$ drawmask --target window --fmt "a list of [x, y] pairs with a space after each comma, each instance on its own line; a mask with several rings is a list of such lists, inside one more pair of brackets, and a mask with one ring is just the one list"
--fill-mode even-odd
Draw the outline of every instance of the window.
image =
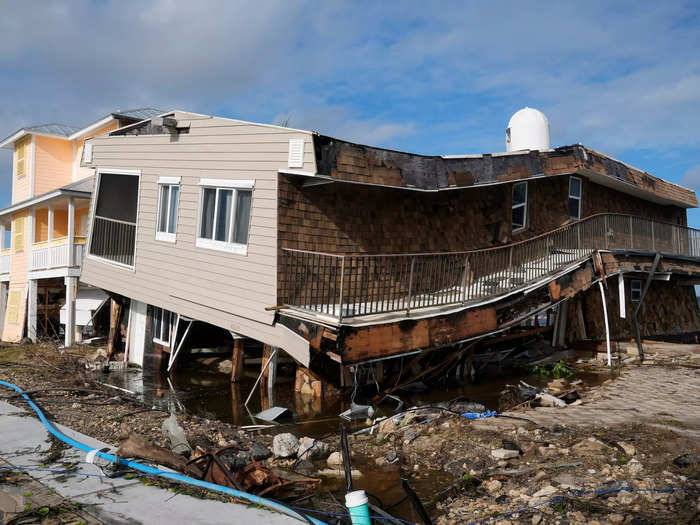
[[152, 312], [152, 327], [153, 341], [166, 346], [170, 346], [171, 328], [172, 322], [176, 316], [169, 311], [158, 307], [153, 307]]
[[568, 209], [570, 218], [578, 220], [581, 218], [581, 198], [582, 182], [580, 178], [574, 177], [573, 176], [569, 178], [569, 186]]
[[15, 166], [16, 176], [18, 178], [24, 177], [26, 174], [26, 152], [28, 141], [24, 140], [16, 146], [16, 162]]
[[24, 251], [25, 244], [24, 231], [25, 219], [26, 218], [23, 217], [15, 219], [14, 224], [12, 230], [14, 238], [14, 252], [20, 252]]
[[88, 256], [105, 260], [132, 268], [134, 268], [136, 231], [140, 172], [135, 170], [115, 169], [110, 169], [109, 172], [98, 172], [97, 186], [95, 192], [95, 207], [91, 225], [91, 230], [88, 251]]
[[158, 216], [156, 232], [156, 239], [171, 242], [176, 242], [176, 237], [180, 183], [180, 177], [160, 177], [158, 181], [159, 200], [158, 203]]
[[252, 197], [252, 192], [254, 181], [201, 179], [200, 184], [201, 188], [200, 207], [200, 221], [196, 245], [202, 247], [222, 250], [246, 255], [247, 249]]
[[520, 182], [514, 184], [512, 188], [512, 231], [514, 232], [525, 228], [527, 217], [527, 182]]
[[642, 280], [631, 280], [630, 285], [630, 298], [632, 302], [640, 302], [642, 294]]

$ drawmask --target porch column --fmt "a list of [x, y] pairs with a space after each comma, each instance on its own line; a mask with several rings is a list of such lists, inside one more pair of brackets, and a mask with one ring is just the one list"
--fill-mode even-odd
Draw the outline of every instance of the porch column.
[[68, 267], [73, 267], [75, 264], [75, 252], [74, 248], [75, 230], [75, 201], [73, 197], [70, 197], [68, 205]]
[[34, 271], [33, 256], [33, 245], [35, 241], [36, 215], [36, 211], [32, 208], [29, 213], [28, 219], [29, 223], [28, 225], [25, 225], [25, 234], [29, 233], [28, 234], [28, 239], [29, 243], [28, 247], [29, 269]]
[[9, 287], [9, 283], [2, 282], [0, 285], [0, 340], [2, 340], [2, 332], [4, 329], [4, 325], [6, 313], [7, 305], [7, 299]]
[[75, 305], [77, 282], [77, 277], [65, 277], [64, 281], [66, 288], [66, 313], [65, 334], [64, 347], [69, 347], [73, 345], [75, 341]]
[[54, 208], [53, 204], [49, 204], [48, 209], [48, 237], [47, 237], [49, 245], [53, 239], [54, 227]]
[[33, 342], [37, 342], [37, 311], [38, 293], [37, 280], [35, 279], [28, 280], [27, 297], [27, 337]]

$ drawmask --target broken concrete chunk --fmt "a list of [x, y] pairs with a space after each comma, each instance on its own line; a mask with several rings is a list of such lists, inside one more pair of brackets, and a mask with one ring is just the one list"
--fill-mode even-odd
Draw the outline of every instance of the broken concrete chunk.
[[557, 493], [558, 489], [552, 485], [548, 485], [535, 493], [532, 496], [533, 499], [548, 498], [552, 496]]
[[636, 448], [631, 444], [627, 442], [621, 441], [616, 443], [618, 444], [617, 445], [621, 447], [626, 455], [627, 456], [631, 457], [635, 455], [636, 453]]
[[643, 466], [642, 463], [635, 459], [632, 459], [627, 463], [626, 468], [628, 472], [630, 475], [635, 476], [639, 474], [643, 470]]
[[169, 417], [163, 421], [161, 429], [163, 437], [169, 441], [172, 451], [178, 454], [189, 456], [192, 453], [192, 449], [188, 442], [183, 429], [178, 423], [175, 414], [171, 413]]
[[283, 433], [276, 435], [273, 439], [273, 453], [275, 457], [287, 458], [296, 455], [300, 445], [299, 439], [291, 433]]
[[260, 461], [268, 458], [272, 456], [272, 452], [265, 446], [258, 443], [254, 443], [250, 449], [250, 455], [254, 461]]
[[491, 456], [497, 459], [511, 459], [519, 457], [519, 451], [515, 450], [501, 449], [495, 449], [491, 451]]
[[603, 454], [611, 451], [611, 449], [608, 445], [597, 439], [593, 437], [591, 437], [576, 444], [572, 447], [572, 451], [576, 454]]
[[341, 452], [332, 452], [327, 459], [327, 464], [330, 466], [336, 466], [341, 465], [343, 464], [343, 460]]
[[501, 489], [502, 485], [500, 481], [493, 479], [495, 480], [489, 480], [484, 482], [483, 485], [489, 492], [493, 493], [498, 491]]
[[296, 455], [300, 458], [312, 461], [314, 460], [326, 458], [330, 452], [330, 446], [325, 442], [309, 437], [302, 437], [299, 441], [300, 444]]
[[566, 407], [566, 402], [552, 395], [545, 393], [541, 393], [536, 395], [536, 400], [538, 400], [541, 406], [550, 407]]

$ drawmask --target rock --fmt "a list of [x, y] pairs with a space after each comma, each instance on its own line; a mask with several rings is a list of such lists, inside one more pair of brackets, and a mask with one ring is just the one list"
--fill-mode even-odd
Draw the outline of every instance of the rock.
[[314, 461], [312, 460], [325, 459], [330, 453], [330, 446], [325, 442], [309, 437], [302, 437], [299, 441], [299, 447], [297, 453], [297, 457], [304, 459]]
[[486, 411], [486, 407], [480, 403], [468, 401], [456, 401], [449, 406], [450, 410], [461, 413], [482, 413]]
[[635, 459], [631, 459], [626, 465], [626, 468], [629, 474], [633, 476], [635, 476], [639, 474], [643, 470], [643, 466], [642, 463]]
[[636, 453], [636, 448], [631, 444], [627, 442], [621, 441], [616, 443], [618, 444], [617, 445], [621, 447], [624, 452], [626, 456], [631, 457], [635, 455]]
[[300, 443], [297, 437], [290, 433], [282, 433], [273, 437], [273, 453], [275, 457], [287, 458], [295, 455], [299, 449]]
[[217, 364], [217, 371], [224, 374], [230, 375], [232, 371], [232, 361], [229, 359], [224, 359]]
[[327, 464], [330, 466], [338, 466], [343, 464], [342, 452], [332, 452], [327, 459]]
[[537, 525], [541, 523], [542, 519], [542, 515], [540, 514], [534, 514], [532, 517], [531, 521], [532, 525]]
[[397, 429], [397, 425], [393, 418], [387, 418], [379, 423], [378, 428], [378, 434], [382, 437], [395, 432]]
[[624, 516], [620, 514], [609, 514], [607, 517], [608, 521], [609, 521], [614, 525], [621, 524], [624, 520]]
[[580, 479], [576, 477], [569, 473], [560, 473], [551, 480], [558, 484], [562, 488], [567, 488], [577, 490], [581, 488], [582, 484]]
[[692, 466], [700, 464], [700, 454], [685, 454], [675, 458], [673, 461], [674, 464], [679, 467], [685, 467]]
[[563, 407], [567, 406], [566, 402], [556, 397], [546, 393], [541, 393], [536, 395], [535, 399], [538, 400], [541, 406], [550, 407]]
[[410, 444], [411, 442], [419, 436], [419, 432], [414, 428], [409, 428], [404, 432], [403, 437], [403, 444], [406, 445]]
[[501, 489], [502, 485], [503, 484], [499, 481], [494, 479], [495, 480], [489, 480], [484, 482], [483, 485], [488, 491], [492, 493], [496, 492]]
[[515, 450], [501, 449], [495, 449], [491, 451], [491, 456], [497, 459], [511, 459], [519, 457], [519, 451]]
[[268, 458], [272, 456], [272, 452], [265, 446], [258, 443], [254, 443], [250, 449], [250, 456], [256, 461], [260, 461]]
[[576, 444], [572, 447], [572, 451], [576, 454], [593, 454], [597, 455], [606, 453], [610, 452], [611, 448], [606, 444], [599, 440], [593, 437], [591, 437]]
[[77, 403], [73, 403], [71, 406], [72, 409], [79, 409], [81, 406], [81, 404], [76, 402]]
[[316, 470], [313, 463], [307, 460], [301, 460], [296, 463], [294, 470], [303, 475], [310, 476], [308, 475], [314, 474]]
[[557, 493], [558, 489], [552, 485], [548, 485], [535, 493], [532, 496], [533, 499], [541, 499], [539, 498], [545, 499], [550, 497]]

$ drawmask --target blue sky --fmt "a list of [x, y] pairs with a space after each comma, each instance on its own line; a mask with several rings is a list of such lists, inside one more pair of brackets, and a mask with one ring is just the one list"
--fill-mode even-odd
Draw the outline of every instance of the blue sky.
[[[262, 2], [88, 1], [3, 3], [0, 31], [0, 136], [6, 136], [21, 126], [49, 122], [84, 125], [116, 109], [151, 106], [167, 109], [176, 108], [271, 123], [290, 118], [290, 125], [376, 145], [426, 154], [497, 152], [504, 150], [504, 131], [510, 115], [524, 105], [535, 107], [549, 115], [553, 146], [580, 142], [662, 177], [700, 190], [700, 4], [696, 2], [439, 2], [340, 2], [268, 1]], [[0, 206], [10, 202], [10, 153], [0, 150]], [[690, 211], [690, 224], [700, 228], [700, 211]]]

